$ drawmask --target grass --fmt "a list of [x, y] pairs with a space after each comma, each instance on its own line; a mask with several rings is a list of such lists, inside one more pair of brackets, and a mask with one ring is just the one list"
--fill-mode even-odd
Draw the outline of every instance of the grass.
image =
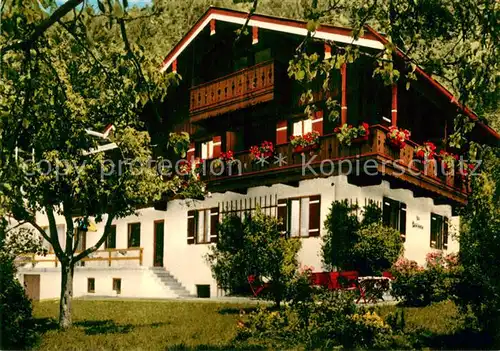
[[254, 309], [256, 305], [228, 303], [179, 301], [111, 301], [73, 300], [73, 327], [66, 331], [58, 331], [56, 321], [58, 314], [58, 302], [54, 301], [39, 302], [34, 305], [34, 314], [40, 324], [40, 328], [43, 334], [38, 348], [42, 350], [135, 350], [140, 349], [155, 350], [176, 349], [219, 349], [232, 348], [232, 340], [236, 333], [236, 327], [240, 309]]
[[[56, 321], [58, 313], [58, 302], [50, 301], [35, 303], [34, 315], [38, 320], [42, 334], [39, 350], [126, 350], [205, 349], [216, 350], [240, 348], [254, 348], [256, 346], [236, 344], [232, 341], [236, 334], [240, 310], [243, 309], [247, 312], [255, 308], [257, 304], [183, 301], [137, 301], [123, 300], [111, 301], [73, 300], [73, 316], [74, 326], [66, 331], [58, 331]], [[464, 321], [454, 304], [449, 301], [422, 308], [403, 308], [405, 313], [405, 332], [418, 335], [417, 346], [435, 348], [481, 348], [481, 340], [478, 336], [463, 331]], [[383, 306], [375, 308], [383, 317], [402, 308], [395, 306]]]

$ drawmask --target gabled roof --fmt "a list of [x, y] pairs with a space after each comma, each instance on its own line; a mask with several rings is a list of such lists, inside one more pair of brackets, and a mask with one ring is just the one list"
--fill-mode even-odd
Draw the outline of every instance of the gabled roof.
[[[166, 71], [178, 57], [212, 20], [220, 21], [242, 25], [246, 24], [249, 14], [245, 12], [228, 9], [214, 7], [210, 7], [205, 13], [179, 42], [175, 46], [163, 61], [160, 70], [162, 72]], [[329, 25], [321, 24], [314, 34], [314, 39], [321, 39], [340, 43], [351, 44], [369, 48], [382, 50], [388, 41], [385, 37], [370, 27], [366, 25], [367, 31], [358, 39], [354, 39], [351, 29]], [[307, 22], [303, 21], [259, 14], [252, 14], [248, 22], [248, 26], [304, 36], [308, 35]], [[500, 140], [500, 135], [490, 127], [479, 121], [478, 116], [470, 109], [466, 106], [461, 104], [447, 89], [434, 79], [421, 68], [417, 67], [416, 72], [438, 90], [439, 93], [450, 99], [450, 102], [456, 105], [465, 114], [474, 121], [477, 121], [479, 126], [488, 134], [498, 140]], [[396, 47], [396, 54], [403, 59], [407, 59], [406, 54]]]

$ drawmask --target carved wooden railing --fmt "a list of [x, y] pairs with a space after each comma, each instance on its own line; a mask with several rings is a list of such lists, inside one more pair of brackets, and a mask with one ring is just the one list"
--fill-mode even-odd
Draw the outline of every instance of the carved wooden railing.
[[[137, 260], [142, 267], [143, 260], [143, 247], [133, 247], [135, 248], [117, 249], [111, 249], [97, 250], [87, 257], [82, 259], [83, 262], [102, 261], [107, 262], [109, 267], [110, 267], [113, 261], [133, 261]], [[35, 254], [22, 254], [17, 257], [15, 261], [18, 264], [25, 264], [30, 263], [34, 268], [37, 263], [54, 263], [55, 267], [58, 267], [59, 261], [55, 254], [49, 254], [46, 256], [38, 256]], [[136, 256], [128, 256], [128, 252], [138, 252]], [[75, 254], [79, 254], [78, 250]]]
[[[230, 168], [221, 169], [210, 165], [213, 160], [207, 160], [205, 181], [220, 181], [224, 179], [235, 178], [288, 170], [299, 169], [307, 162], [314, 167], [326, 160], [339, 161], [346, 159], [358, 160], [377, 159], [380, 172], [407, 180], [416, 185], [431, 190], [441, 189], [446, 192], [462, 192], [461, 198], [468, 193], [468, 185], [461, 182], [452, 174], [442, 174], [435, 169], [439, 165], [435, 162], [430, 162], [424, 166], [419, 160], [413, 160], [414, 150], [418, 145], [410, 141], [402, 150], [392, 148], [386, 141], [387, 129], [379, 124], [370, 128], [371, 133], [368, 140], [355, 143], [350, 146], [344, 146], [340, 144], [336, 136], [332, 134], [321, 136], [320, 141], [320, 148], [311, 155], [307, 153], [303, 154], [293, 152], [291, 143], [275, 146], [275, 156], [280, 154], [285, 158], [286, 164], [274, 163], [275, 157], [269, 158], [269, 163], [264, 164], [256, 163], [248, 151], [235, 153], [235, 164]], [[334, 163], [337, 172], [340, 166], [346, 167], [346, 164]], [[398, 177], [396, 171], [401, 172], [402, 168], [405, 173]]]
[[200, 119], [231, 111], [258, 103], [274, 99], [275, 73], [275, 65], [274, 61], [267, 61], [200, 85], [194, 87], [190, 89], [190, 113], [193, 120]]

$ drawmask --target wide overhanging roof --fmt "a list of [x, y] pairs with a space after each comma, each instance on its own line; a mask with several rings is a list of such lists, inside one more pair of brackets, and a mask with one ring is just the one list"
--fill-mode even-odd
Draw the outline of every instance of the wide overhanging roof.
[[[175, 46], [166, 57], [161, 66], [160, 71], [164, 73], [197, 36], [202, 32], [205, 27], [209, 25], [211, 20], [221, 21], [240, 25], [244, 25], [248, 20], [248, 26], [297, 35], [302, 36], [307, 36], [308, 32], [307, 27], [307, 22], [303, 21], [259, 14], [252, 14], [249, 19], [249, 13], [235, 10], [214, 7], [210, 7], [205, 13], [179, 42]], [[385, 37], [368, 26], [364, 34], [357, 39], [353, 37], [351, 29], [329, 25], [321, 24], [313, 34], [315, 39], [319, 39], [341, 43], [355, 45], [368, 48], [382, 50], [388, 41]], [[416, 72], [433, 86], [437, 89], [438, 93], [442, 94], [446, 97], [471, 119], [477, 122], [483, 131], [495, 139], [500, 140], [500, 136], [497, 132], [487, 125], [479, 121], [478, 116], [469, 108], [458, 101], [451, 92], [434, 79], [421, 68], [417, 67]], [[407, 58], [406, 54], [396, 47], [396, 54], [403, 59]]]

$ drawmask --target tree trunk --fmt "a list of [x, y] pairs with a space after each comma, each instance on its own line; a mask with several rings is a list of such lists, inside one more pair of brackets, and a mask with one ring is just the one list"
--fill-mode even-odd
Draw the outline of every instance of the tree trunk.
[[60, 304], [59, 327], [62, 329], [67, 329], [72, 325], [71, 308], [73, 289], [74, 263], [61, 263], [61, 287]]

